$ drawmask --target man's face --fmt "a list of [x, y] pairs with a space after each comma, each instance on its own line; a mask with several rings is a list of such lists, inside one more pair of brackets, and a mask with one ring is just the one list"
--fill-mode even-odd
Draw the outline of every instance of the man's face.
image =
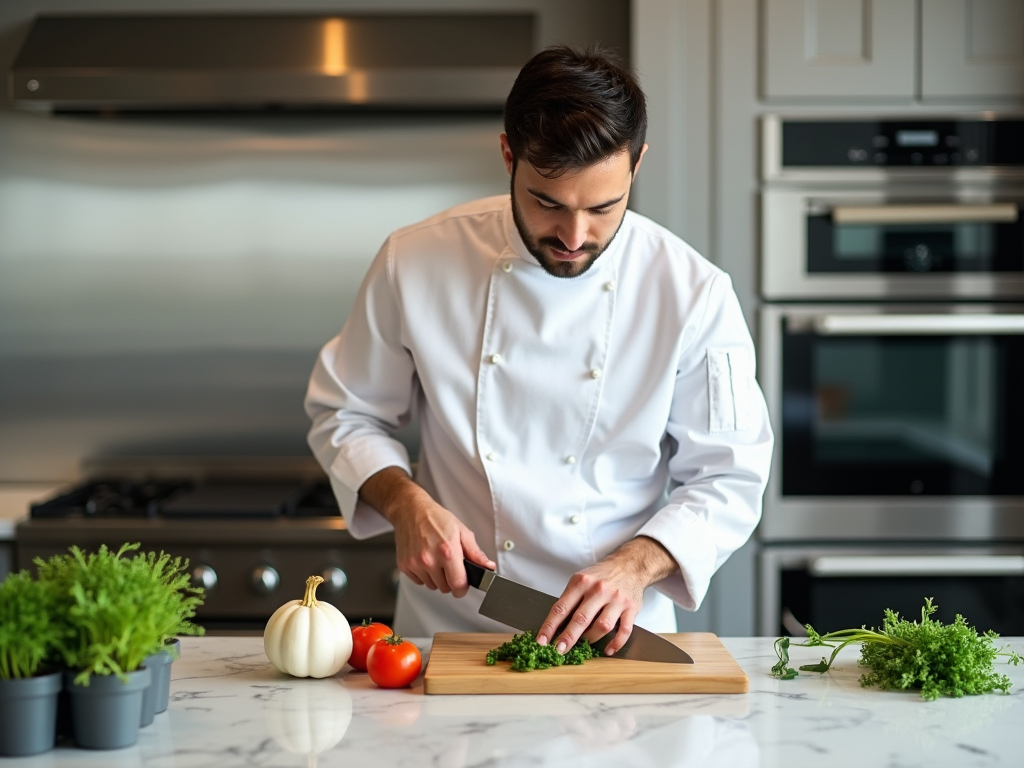
[[506, 139], [502, 134], [502, 149], [511, 178], [511, 195], [514, 221], [527, 248], [549, 274], [565, 278], [577, 277], [587, 271], [611, 242], [621, 225], [626, 209], [633, 176], [628, 151], [624, 150], [590, 166], [567, 172], [554, 178], [547, 178], [526, 162], [513, 163]]

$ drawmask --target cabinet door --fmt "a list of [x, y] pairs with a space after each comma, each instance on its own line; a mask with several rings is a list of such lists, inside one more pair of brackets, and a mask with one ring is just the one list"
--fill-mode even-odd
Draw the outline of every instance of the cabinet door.
[[1024, 100], [1024, 0], [922, 0], [922, 99], [940, 99], [1007, 98]]
[[910, 99], [915, 96], [916, 47], [915, 0], [762, 0], [763, 64], [763, 88], [765, 98], [831, 98], [868, 97]]

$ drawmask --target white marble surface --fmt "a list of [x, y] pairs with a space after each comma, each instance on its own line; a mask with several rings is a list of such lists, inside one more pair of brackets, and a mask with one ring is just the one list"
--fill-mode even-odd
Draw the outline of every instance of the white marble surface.
[[[829, 675], [803, 674], [794, 681], [777, 681], [768, 674], [775, 659], [771, 638], [725, 638], [723, 642], [750, 676], [750, 693], [741, 695], [424, 696], [421, 682], [402, 690], [378, 690], [365, 674], [346, 669], [333, 679], [293, 679], [275, 671], [264, 655], [261, 637], [183, 638], [182, 658], [174, 663], [170, 708], [140, 733], [138, 745], [118, 751], [90, 752], [63, 746], [35, 758], [1, 760], [5, 768], [42, 768], [52, 766], [179, 768], [254, 766], [265, 768], [432, 766], [438, 768], [517, 766], [663, 767], [888, 766], [1024, 766], [1024, 667], [998, 665], [1013, 681], [1012, 693], [924, 702], [917, 693], [882, 692], [858, 686], [857, 650], [847, 649]], [[819, 649], [795, 649], [795, 662], [817, 662]], [[1004, 641], [1024, 653], [1024, 637]], [[430, 643], [416, 641], [425, 652]]]

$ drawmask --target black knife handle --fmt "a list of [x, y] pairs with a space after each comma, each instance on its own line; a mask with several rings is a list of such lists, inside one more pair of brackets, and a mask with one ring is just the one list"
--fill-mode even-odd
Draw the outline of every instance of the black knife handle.
[[464, 563], [468, 579], [470, 586], [479, 589], [483, 579], [488, 570], [464, 558]]

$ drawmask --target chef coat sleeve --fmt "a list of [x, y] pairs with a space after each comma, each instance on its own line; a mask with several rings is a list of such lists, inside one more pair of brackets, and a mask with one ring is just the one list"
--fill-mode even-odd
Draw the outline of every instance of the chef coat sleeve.
[[764, 398], [755, 378], [755, 355], [753, 343], [729, 277], [719, 272], [707, 285], [705, 304], [695, 332], [680, 350], [667, 432], [674, 451], [668, 460], [672, 484], [667, 503], [637, 532], [661, 542], [677, 562], [681, 571], [655, 586], [686, 610], [698, 609], [707, 592], [713, 575], [735, 550], [746, 542], [758, 524], [771, 461], [773, 435]]
[[350, 532], [357, 538], [366, 538], [391, 530], [391, 525], [373, 508], [358, 497], [358, 489], [371, 475], [390, 466], [397, 466], [412, 474], [408, 452], [394, 434], [409, 421], [414, 389], [415, 370], [411, 354], [402, 344], [402, 317], [391, 280], [393, 238], [389, 238], [372, 263], [341, 332], [324, 346], [317, 359], [305, 397], [305, 409], [312, 422], [308, 442], [314, 454], [327, 473]]

